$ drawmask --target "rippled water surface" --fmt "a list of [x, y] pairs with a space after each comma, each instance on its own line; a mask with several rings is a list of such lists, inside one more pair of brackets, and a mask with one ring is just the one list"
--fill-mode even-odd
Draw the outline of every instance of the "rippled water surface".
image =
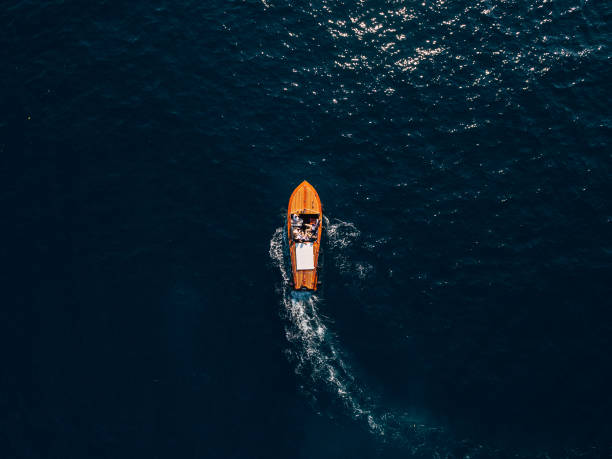
[[[612, 453], [611, 384], [612, 172], [610, 90], [611, 3], [599, 0], [367, 1], [297, 0], [80, 2], [68, 1], [0, 1], [0, 192], [5, 286], [0, 297], [5, 371], [0, 373], [0, 452], [2, 457], [217, 457], [221, 458], [606, 457]], [[305, 178], [316, 187], [324, 205], [322, 288], [315, 294], [291, 292], [284, 223], [288, 195]]]

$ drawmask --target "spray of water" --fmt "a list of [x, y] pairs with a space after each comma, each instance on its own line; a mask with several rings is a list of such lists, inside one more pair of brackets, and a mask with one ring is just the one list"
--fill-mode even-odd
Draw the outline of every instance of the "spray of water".
[[[270, 256], [274, 265], [280, 270], [282, 282], [277, 289], [281, 299], [281, 314], [285, 322], [285, 334], [290, 346], [286, 354], [294, 364], [296, 373], [307, 379], [310, 383], [307, 391], [315, 398], [327, 395], [320, 392], [324, 391], [333, 395], [353, 418], [366, 421], [370, 430], [384, 436], [384, 429], [371, 408], [364, 403], [364, 392], [356, 382], [349, 366], [339, 350], [336, 338], [326, 325], [327, 320], [319, 313], [319, 306], [323, 300], [320, 296], [311, 292], [297, 292], [290, 289], [290, 267], [286, 239], [286, 233], [283, 228], [277, 228], [270, 242]], [[331, 223], [326, 219], [324, 227], [328, 229], [326, 235], [332, 247], [346, 247], [359, 233], [353, 225], [342, 222]]]
[[[447, 436], [443, 429], [425, 425], [413, 415], [384, 408], [379, 402], [379, 398], [372, 395], [371, 391], [356, 380], [347, 358], [342, 351], [338, 339], [329, 328], [330, 320], [323, 316], [320, 311], [325, 299], [313, 292], [294, 292], [289, 285], [291, 272], [286, 232], [282, 227], [276, 230], [271, 240], [269, 253], [273, 264], [280, 271], [281, 281], [277, 286], [281, 306], [280, 312], [285, 324], [285, 335], [288, 342], [287, 356], [294, 365], [295, 372], [304, 379], [303, 389], [306, 395], [310, 395], [315, 403], [321, 399], [330, 399], [332, 404], [339, 405], [344, 413], [355, 420], [364, 423], [368, 430], [384, 442], [392, 441], [401, 445], [412, 454], [428, 457], [444, 456], [448, 451], [448, 441], [440, 441], [441, 436]], [[327, 257], [331, 257], [333, 268], [342, 271], [343, 267], [358, 268], [358, 263], [352, 263], [345, 254], [345, 249], [355, 243], [361, 234], [354, 224], [335, 219], [331, 221], [325, 218], [324, 222]]]

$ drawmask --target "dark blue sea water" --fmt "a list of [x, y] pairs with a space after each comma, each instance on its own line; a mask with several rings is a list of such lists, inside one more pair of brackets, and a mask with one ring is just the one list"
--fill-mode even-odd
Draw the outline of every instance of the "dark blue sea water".
[[[330, 0], [90, 1], [0, 1], [0, 178], [2, 287], [0, 291], [0, 458], [410, 458], [608, 457], [612, 452], [611, 342], [612, 330], [612, 110], [612, 4], [603, 0], [349, 1]], [[291, 293], [282, 227], [289, 194], [305, 178], [317, 188], [324, 205], [322, 288], [316, 295]]]

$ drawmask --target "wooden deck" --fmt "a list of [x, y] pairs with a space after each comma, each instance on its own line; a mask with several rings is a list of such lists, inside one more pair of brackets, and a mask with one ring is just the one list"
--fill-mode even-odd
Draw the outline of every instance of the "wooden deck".
[[[322, 205], [318, 194], [312, 185], [304, 180], [293, 192], [289, 201], [287, 217], [287, 227], [292, 266], [292, 271], [295, 290], [304, 288], [311, 290], [317, 290], [317, 285], [318, 274], [317, 270], [321, 236], [323, 228], [322, 213]], [[298, 214], [306, 212], [317, 216], [320, 222], [317, 237], [313, 244], [314, 260], [315, 270], [296, 270], [295, 243], [292, 239], [291, 230], [291, 214], [295, 213]]]

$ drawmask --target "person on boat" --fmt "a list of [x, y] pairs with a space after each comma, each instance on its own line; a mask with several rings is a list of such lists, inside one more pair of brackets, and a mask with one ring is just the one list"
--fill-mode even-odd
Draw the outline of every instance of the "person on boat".
[[312, 240], [316, 239], [317, 235], [318, 225], [318, 219], [307, 225], [306, 226], [306, 236], [308, 240]]
[[294, 231], [294, 239], [299, 242], [305, 242], [309, 241], [309, 238], [307, 230], [303, 230], [296, 228]]
[[292, 224], [294, 227], [298, 227], [302, 225], [303, 224], [303, 220], [296, 214], [291, 214], [291, 218]]
[[306, 228], [304, 231], [304, 242], [310, 242], [314, 240], [315, 239], [312, 233], [312, 231], [310, 231], [310, 228]]
[[292, 233], [293, 237], [293, 239], [297, 241], [301, 240], [301, 234], [300, 229], [294, 226]]

